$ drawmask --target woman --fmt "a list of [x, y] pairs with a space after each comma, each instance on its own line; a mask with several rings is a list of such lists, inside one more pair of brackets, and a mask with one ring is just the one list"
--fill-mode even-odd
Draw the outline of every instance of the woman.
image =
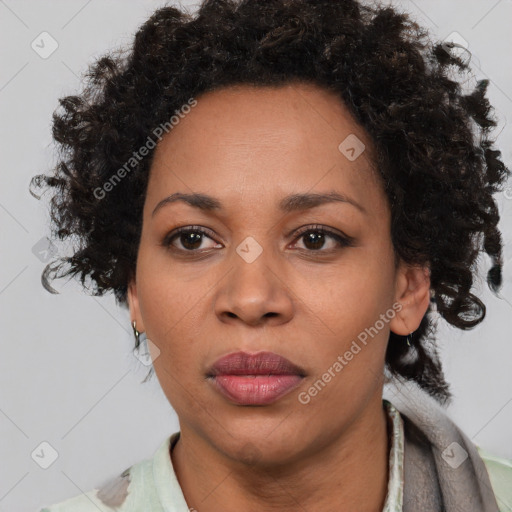
[[[120, 305], [128, 306], [137, 348], [147, 343], [159, 382], [179, 418], [180, 430], [165, 440], [153, 457], [134, 465], [92, 491], [43, 509], [48, 512], [97, 510], [206, 511], [264, 510], [437, 511], [496, 512], [512, 505], [512, 462], [491, 455], [472, 443], [441, 409], [452, 398], [434, 344], [435, 315], [464, 330], [479, 324], [485, 316], [485, 305], [471, 292], [477, 255], [484, 250], [493, 261], [486, 280], [495, 294], [501, 285], [502, 243], [494, 194], [510, 174], [487, 135], [493, 126], [484, 80], [468, 95], [447, 71], [467, 71], [467, 64], [445, 45], [432, 43], [418, 24], [390, 7], [369, 7], [352, 0], [342, 2], [293, 0], [228, 2], [204, 1], [195, 17], [168, 6], [156, 11], [137, 33], [130, 53], [102, 57], [90, 70], [88, 87], [80, 94], [60, 100], [63, 111], [54, 115], [54, 137], [63, 149], [54, 176], [37, 176], [33, 182], [56, 189], [51, 209], [55, 232], [61, 238], [76, 236], [83, 243], [73, 256], [45, 269], [42, 282], [52, 292], [48, 278], [73, 274], [92, 281], [96, 295], [113, 290]], [[392, 379], [403, 389], [414, 384], [400, 408], [382, 397], [383, 384]]]

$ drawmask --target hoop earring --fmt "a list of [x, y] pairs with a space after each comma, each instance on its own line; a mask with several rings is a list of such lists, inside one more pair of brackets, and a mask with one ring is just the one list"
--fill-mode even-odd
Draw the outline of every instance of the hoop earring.
[[[132, 326], [135, 338], [135, 348], [134, 353], [139, 350], [139, 347], [141, 343], [140, 336], [142, 334], [146, 334], [144, 333], [140, 333], [136, 328], [136, 321], [132, 321]], [[150, 370], [148, 373], [145, 378], [141, 383], [145, 383], [154, 372], [154, 370], [152, 366]], [[147, 340], [146, 336], [143, 341], [147, 341]], [[151, 362], [151, 358], [149, 361]], [[143, 362], [143, 364], [147, 364], [145, 363]]]
[[141, 334], [136, 328], [136, 322], [135, 319], [132, 323], [132, 326], [135, 338], [135, 348], [138, 349], [140, 344], [140, 334]]
[[409, 347], [411, 347], [410, 341], [410, 337], [412, 340], [411, 334], [412, 336], [412, 331], [408, 336], [407, 334], [407, 338], [406, 340]]

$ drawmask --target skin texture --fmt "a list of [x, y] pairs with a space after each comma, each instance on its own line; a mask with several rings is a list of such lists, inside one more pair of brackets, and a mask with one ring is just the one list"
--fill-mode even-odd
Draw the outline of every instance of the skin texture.
[[[387, 493], [389, 444], [386, 418], [382, 403], [383, 373], [389, 330], [404, 336], [417, 329], [429, 303], [429, 274], [426, 268], [396, 265], [390, 235], [390, 210], [380, 179], [371, 166], [371, 142], [338, 98], [330, 92], [310, 84], [299, 83], [276, 87], [233, 86], [198, 96], [198, 104], [156, 147], [147, 190], [135, 280], [129, 284], [128, 300], [132, 320], [160, 351], [153, 366], [166, 396], [179, 417], [181, 436], [171, 457], [188, 505], [199, 511], [278, 510], [381, 511]], [[269, 406], [238, 406], [218, 393], [204, 375], [217, 358], [237, 350], [276, 352], [305, 369], [306, 375], [299, 387]], [[309, 389], [350, 347], [354, 339], [399, 301], [402, 308], [307, 405], [299, 402], [298, 394]], [[277, 208], [280, 200], [289, 194], [333, 192], [346, 195], [363, 207], [365, 212], [348, 203], [336, 202], [285, 214]], [[202, 211], [179, 200], [152, 213], [158, 202], [174, 192], [210, 194], [220, 200], [225, 208], [215, 212]], [[212, 231], [194, 249], [201, 257], [186, 251], [179, 234], [168, 248], [161, 245], [167, 235], [181, 226], [200, 226]], [[354, 238], [353, 246], [343, 247], [327, 234], [323, 245], [296, 234], [301, 227], [318, 225]], [[337, 147], [349, 134], [355, 134], [367, 147], [360, 157], [351, 162]], [[235, 251], [249, 235], [262, 247], [262, 253], [250, 264]]]

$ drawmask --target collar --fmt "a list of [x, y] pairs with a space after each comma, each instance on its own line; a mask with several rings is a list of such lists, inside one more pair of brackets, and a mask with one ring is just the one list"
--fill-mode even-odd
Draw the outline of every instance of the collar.
[[383, 398], [383, 402], [390, 421], [391, 428], [390, 437], [390, 445], [388, 490], [383, 510], [383, 512], [401, 512], [403, 505], [404, 464], [404, 430], [403, 421], [398, 410], [387, 400]]

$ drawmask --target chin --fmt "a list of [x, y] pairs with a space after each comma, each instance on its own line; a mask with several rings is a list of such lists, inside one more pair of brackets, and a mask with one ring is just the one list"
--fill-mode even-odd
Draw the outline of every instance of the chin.
[[217, 448], [227, 457], [246, 466], [252, 466], [255, 468], [273, 468], [290, 463], [301, 458], [301, 446], [295, 436], [291, 435], [285, 430], [279, 435], [276, 430], [270, 435], [266, 434], [273, 429], [260, 429], [259, 431], [250, 433], [246, 431], [240, 431], [240, 434], [232, 431], [230, 436], [228, 433], [221, 443], [217, 444]]

